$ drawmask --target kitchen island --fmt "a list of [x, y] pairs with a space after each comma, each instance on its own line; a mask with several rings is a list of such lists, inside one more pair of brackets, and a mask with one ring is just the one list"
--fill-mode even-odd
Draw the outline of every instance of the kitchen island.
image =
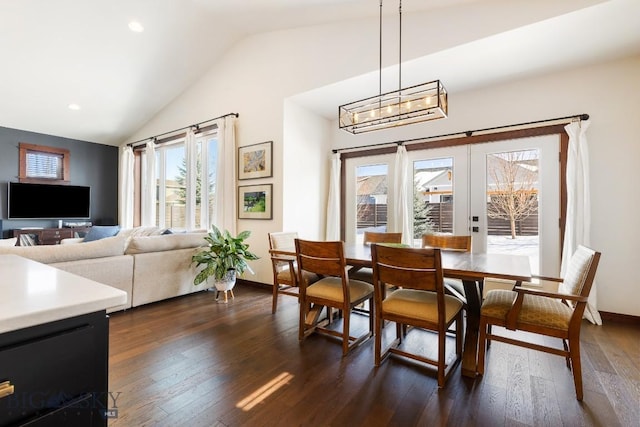
[[0, 426], [27, 425], [42, 426], [107, 426], [106, 416], [113, 404], [108, 398], [108, 320], [106, 309], [126, 303], [126, 292], [16, 255], [0, 255]]

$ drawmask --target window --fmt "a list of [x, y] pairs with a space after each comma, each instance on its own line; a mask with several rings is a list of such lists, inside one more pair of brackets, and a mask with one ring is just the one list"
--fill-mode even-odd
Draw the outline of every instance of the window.
[[[186, 145], [183, 137], [174, 138], [170, 141], [166, 140], [157, 145], [155, 152], [156, 157], [155, 164], [155, 225], [162, 228], [169, 228], [181, 230], [188, 229], [207, 229], [216, 219], [216, 193], [218, 150], [217, 132], [215, 130], [197, 134], [195, 170], [188, 165]], [[144, 157], [147, 153], [139, 152], [140, 162], [142, 166], [142, 173], [136, 177], [137, 182], [136, 187], [142, 189], [141, 181], [146, 175]], [[187, 187], [192, 173], [195, 178], [195, 191], [191, 197]], [[139, 220], [136, 224], [141, 225]]]
[[197, 181], [196, 198], [196, 228], [201, 228], [205, 229], [209, 228], [209, 224], [216, 223], [216, 212], [217, 208], [216, 204], [218, 145], [217, 134], [206, 136], [198, 140], [199, 148], [199, 153], [198, 162], [199, 168]]
[[70, 182], [70, 177], [69, 165], [70, 163], [70, 154], [69, 150], [32, 144], [19, 143], [19, 182], [36, 182], [59, 183]]
[[346, 178], [349, 183], [347, 187], [347, 198], [348, 202], [345, 207], [347, 211], [347, 234], [345, 241], [351, 243], [362, 243], [365, 231], [387, 232], [387, 206], [392, 197], [388, 192], [390, 179], [392, 175], [392, 162], [382, 156], [374, 158], [365, 158], [351, 159], [347, 170]]
[[157, 223], [160, 227], [186, 229], [186, 185], [187, 169], [184, 144], [173, 144], [161, 147], [158, 151], [159, 160], [156, 164], [158, 168], [159, 176], [159, 189], [157, 201]]
[[[424, 233], [453, 233], [454, 216], [453, 207], [453, 175], [454, 157], [441, 157], [414, 161], [413, 180], [414, 184], [413, 203], [413, 222], [414, 234], [413, 238], [419, 240]], [[424, 155], [429, 155], [427, 150]]]
[[357, 167], [356, 202], [356, 218], [357, 234], [356, 238], [357, 242], [361, 242], [365, 231], [387, 232], [388, 168], [387, 164], [372, 164]]

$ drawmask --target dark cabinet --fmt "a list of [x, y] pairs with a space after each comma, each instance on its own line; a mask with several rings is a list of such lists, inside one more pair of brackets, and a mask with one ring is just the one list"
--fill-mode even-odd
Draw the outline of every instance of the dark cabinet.
[[[0, 397], [0, 426], [107, 426], [106, 412], [108, 403], [108, 318], [103, 311], [0, 334]], [[3, 383], [5, 391], [1, 392]]]
[[59, 244], [62, 239], [79, 237], [83, 237], [90, 228], [91, 227], [74, 227], [72, 228], [54, 228], [32, 229], [17, 229], [13, 230], [13, 237], [18, 237], [18, 245], [22, 246], [39, 245], [54, 245]]

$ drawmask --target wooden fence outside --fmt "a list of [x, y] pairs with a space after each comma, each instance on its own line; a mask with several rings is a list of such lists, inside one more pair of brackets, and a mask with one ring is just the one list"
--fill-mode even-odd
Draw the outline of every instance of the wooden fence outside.
[[[427, 205], [431, 208], [427, 216], [433, 227], [434, 232], [450, 233], [453, 232], [453, 203], [428, 203]], [[357, 229], [383, 226], [387, 224], [387, 204], [361, 204], [358, 209]], [[516, 234], [519, 236], [533, 236], [538, 235], [538, 213], [537, 210], [526, 218], [516, 222]], [[510, 221], [502, 219], [488, 219], [489, 235], [510, 235]]]

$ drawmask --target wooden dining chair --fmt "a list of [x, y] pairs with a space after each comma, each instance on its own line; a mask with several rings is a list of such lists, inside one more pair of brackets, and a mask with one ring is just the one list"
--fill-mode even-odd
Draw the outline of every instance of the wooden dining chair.
[[[365, 231], [363, 235], [363, 244], [368, 245], [375, 243], [387, 243], [400, 244], [402, 241], [402, 233], [396, 232], [377, 232]], [[353, 279], [360, 280], [373, 284], [373, 271], [371, 268], [363, 267], [352, 267], [349, 271], [349, 277]]]
[[[368, 316], [369, 327], [367, 332], [357, 337], [350, 335], [350, 326], [351, 314], [354, 307], [366, 301], [371, 305], [373, 298], [373, 286], [368, 283], [348, 278], [346, 271], [346, 263], [344, 253], [344, 245], [342, 241], [314, 241], [295, 239], [296, 252], [300, 290], [300, 309], [299, 340], [303, 341], [309, 335], [316, 332], [342, 339], [343, 356], [347, 355], [349, 351], [372, 336], [373, 332], [373, 316]], [[342, 311], [342, 332], [330, 327], [332, 307]], [[319, 275], [322, 279], [310, 284], [301, 279], [305, 271]], [[320, 321], [320, 314], [325, 306], [328, 315]]]
[[[481, 308], [479, 340], [478, 373], [482, 375], [484, 371], [486, 348], [491, 339], [565, 357], [568, 369], [572, 369], [577, 400], [582, 401], [583, 395], [580, 350], [580, 334], [582, 319], [601, 254], [584, 246], [579, 246], [571, 258], [567, 272], [564, 279], [541, 277], [541, 279], [560, 282], [559, 292], [550, 292], [517, 286], [512, 290], [492, 290], [488, 292]], [[562, 339], [563, 349], [547, 346], [497, 334], [492, 325], [501, 326], [514, 331], [523, 331]]]
[[[446, 379], [461, 360], [462, 350], [462, 303], [459, 299], [445, 294], [440, 249], [407, 248], [395, 247], [373, 244], [372, 249], [372, 256], [375, 299], [375, 365], [379, 366], [391, 353], [436, 366], [438, 386], [444, 387]], [[419, 354], [409, 352], [402, 349], [402, 344], [407, 335], [413, 333], [417, 328], [424, 329], [436, 332], [438, 341], [437, 359], [432, 359]], [[447, 365], [446, 352], [447, 331], [455, 321], [456, 358], [453, 363]], [[383, 350], [382, 329], [385, 321], [396, 322], [396, 338]], [[398, 287], [395, 291], [387, 293], [386, 288], [389, 284]]]
[[[274, 253], [271, 254], [273, 282], [272, 313], [276, 313], [279, 294], [299, 297], [299, 292], [296, 256], [291, 256]], [[295, 240], [298, 236], [298, 232], [274, 232], [268, 233], [270, 250], [276, 250], [281, 249], [295, 251]], [[312, 283], [320, 278], [316, 275], [308, 272], [303, 272], [303, 280], [308, 283]]]
[[[438, 248], [442, 250], [469, 252], [471, 251], [472, 239], [471, 235], [427, 234], [422, 234], [422, 248]], [[445, 278], [445, 289], [448, 293], [457, 297], [465, 304], [466, 304], [465, 294], [462, 282], [460, 279]]]

